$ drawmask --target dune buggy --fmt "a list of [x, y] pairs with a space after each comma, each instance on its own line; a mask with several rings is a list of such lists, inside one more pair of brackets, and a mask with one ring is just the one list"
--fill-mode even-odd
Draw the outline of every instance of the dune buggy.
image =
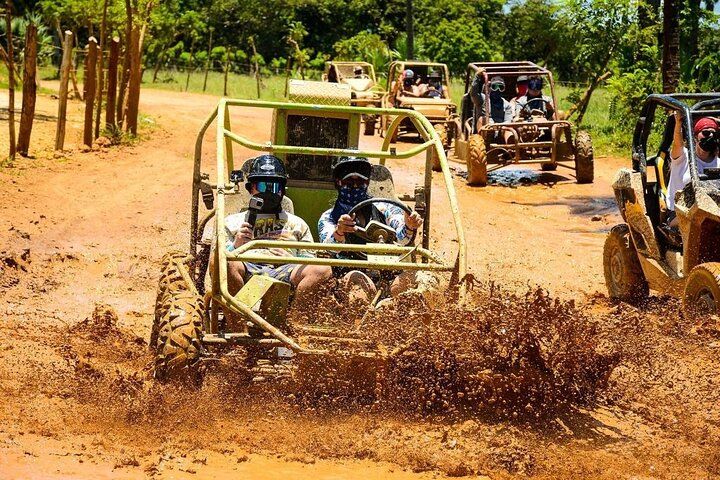
[[[467, 165], [467, 180], [470, 185], [486, 186], [488, 172], [512, 165], [540, 164], [542, 171], [556, 170], [558, 166], [575, 170], [577, 183], [591, 183], [594, 178], [593, 148], [590, 135], [585, 131], [578, 131], [573, 142], [572, 135], [572, 123], [559, 119], [552, 72], [531, 62], [519, 61], [515, 62], [478, 62], [468, 64], [465, 79], [465, 93], [462, 98], [460, 118], [456, 119], [454, 156]], [[550, 90], [550, 96], [555, 109], [549, 119], [541, 108], [541, 98], [529, 100], [524, 110], [516, 109], [516, 100], [518, 77], [539, 77]], [[513, 121], [496, 123], [491, 120], [490, 80], [494, 77], [502, 77], [505, 86], [502, 96], [515, 109]], [[482, 94], [483, 108], [478, 112], [472, 96]], [[473, 81], [479, 76], [480, 91], [473, 93]]]
[[[414, 110], [422, 114], [426, 117], [437, 132], [445, 151], [450, 148], [454, 132], [456, 113], [456, 105], [451, 101], [449, 72], [445, 64], [413, 61], [394, 61], [389, 67], [388, 73], [389, 91], [383, 98], [383, 107]], [[389, 115], [382, 116], [381, 133], [390, 138], [393, 143], [397, 141], [399, 135], [418, 132], [414, 124], [407, 118], [393, 117]], [[435, 158], [434, 163], [436, 171], [439, 167], [439, 159]], [[408, 72], [412, 72], [412, 77], [407, 77]], [[405, 88], [410, 84], [413, 88]]]
[[[298, 376], [310, 370], [315, 377], [327, 366], [326, 384], [331, 385], [344, 369], [371, 379], [367, 382], [355, 379], [372, 390], [376, 385], [375, 373], [389, 354], [366, 342], [361, 331], [349, 331], [318, 323], [310, 325], [296, 324], [288, 316], [290, 285], [268, 277], [253, 276], [235, 296], [229, 293], [227, 283], [227, 262], [246, 261], [278, 265], [289, 263], [405, 271], [450, 272], [450, 289], [462, 300], [465, 295], [466, 258], [464, 237], [450, 173], [439, 137], [428, 120], [416, 111], [343, 106], [222, 99], [201, 128], [196, 141], [191, 203], [189, 249], [185, 252], [166, 255], [159, 283], [151, 345], [156, 351], [155, 378], [164, 379], [198, 373], [202, 360], [220, 358], [231, 347], [244, 348], [254, 361], [275, 362], [281, 353], [289, 357]], [[283, 159], [289, 175], [285, 209], [305, 219], [317, 239], [316, 225], [320, 214], [332, 205], [336, 194], [330, 168], [334, 157], [345, 155], [365, 156], [381, 161], [372, 166], [371, 191], [375, 197], [412, 205], [425, 218], [420, 245], [401, 246], [382, 242], [382, 235], [377, 235], [374, 243], [359, 245], [254, 240], [231, 252], [226, 251], [225, 216], [248, 208], [249, 196], [240, 182], [249, 165], [237, 160], [240, 148], [255, 156], [260, 152], [269, 152]], [[430, 248], [430, 228], [432, 217], [430, 156], [433, 151], [441, 158], [443, 179], [458, 243], [456, 258], [449, 263]], [[411, 122], [424, 139], [422, 143], [402, 152], [390, 148], [386, 140], [380, 150], [361, 149], [358, 144], [361, 115], [391, 115]], [[397, 196], [390, 170], [384, 164], [387, 158], [408, 158], [424, 152], [426, 159], [424, 183], [415, 187], [414, 195]], [[249, 139], [231, 128], [233, 114], [246, 115], [250, 109], [272, 111], [272, 131], [268, 142]], [[214, 182], [203, 172], [203, 138], [214, 121], [217, 151]], [[276, 257], [253, 253], [258, 248], [298, 248], [317, 251], [316, 258]], [[340, 250], [366, 253], [367, 260], [340, 259], [329, 255]], [[309, 85], [295, 85], [322, 94], [324, 81]], [[343, 346], [353, 345], [354, 353], [343, 354]]]
[[717, 313], [720, 300], [720, 168], [709, 168], [700, 175], [695, 154], [689, 155], [690, 182], [675, 196], [675, 208], [680, 236], [672, 235], [666, 223], [669, 213], [666, 204], [668, 183], [670, 176], [670, 153], [675, 125], [674, 112], [682, 112], [684, 136], [688, 152], [695, 152], [695, 141], [692, 134], [694, 124], [700, 117], [720, 117], [720, 94], [709, 94], [694, 94], [650, 95], [646, 100], [634, 130], [631, 168], [623, 168], [617, 174], [612, 186], [620, 212], [625, 222], [612, 228], [605, 242], [603, 261], [606, 283], [610, 297], [630, 302], [640, 302], [649, 295], [649, 289], [682, 298], [685, 315], [691, 318], [702, 314]]
[[[322, 77], [324, 81], [346, 84], [351, 87], [351, 102], [352, 106], [371, 107], [381, 107], [384, 90], [377, 82], [373, 65], [367, 62], [353, 61], [331, 61], [325, 63], [325, 71]], [[363, 134], [368, 135], [373, 135], [379, 123], [375, 115], [366, 114], [362, 117], [363, 125]]]

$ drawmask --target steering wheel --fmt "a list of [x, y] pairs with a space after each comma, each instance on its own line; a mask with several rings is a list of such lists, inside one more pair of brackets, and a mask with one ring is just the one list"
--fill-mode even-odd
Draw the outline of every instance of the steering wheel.
[[[537, 98], [529, 99], [523, 107], [523, 112], [527, 112], [531, 116], [541, 116], [547, 119], [547, 111], [545, 105], [545, 100], [542, 96]], [[544, 108], [531, 108], [530, 105], [535, 102], [542, 102], [541, 105]]]
[[[397, 239], [395, 231], [383, 222], [383, 223], [374, 220], [370, 220], [365, 227], [356, 227], [355, 235], [364, 240], [370, 243], [396, 243]], [[360, 202], [348, 211], [348, 215], [354, 214], [366, 206], [378, 203], [386, 203], [394, 205], [400, 208], [406, 213], [411, 214], [412, 210], [408, 206], [401, 202], [393, 199], [383, 198], [371, 198]], [[408, 241], [408, 246], [414, 242], [417, 233], [415, 230]]]

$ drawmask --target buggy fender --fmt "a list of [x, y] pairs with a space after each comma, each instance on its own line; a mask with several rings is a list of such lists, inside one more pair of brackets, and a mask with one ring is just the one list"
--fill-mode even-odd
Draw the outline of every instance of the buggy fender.
[[655, 234], [654, 228], [650, 219], [646, 214], [646, 210], [641, 173], [626, 169], [621, 169], [616, 175], [612, 185], [618, 206], [623, 218], [630, 227], [631, 236], [637, 251], [644, 255], [657, 260], [661, 259], [660, 251]]

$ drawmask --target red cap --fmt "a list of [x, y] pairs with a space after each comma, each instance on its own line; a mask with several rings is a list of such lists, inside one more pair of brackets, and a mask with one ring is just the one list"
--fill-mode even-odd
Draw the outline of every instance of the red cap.
[[715, 118], [707, 117], [703, 117], [696, 122], [694, 126], [693, 131], [694, 135], [697, 135], [701, 131], [705, 129], [711, 128], [716, 130], [720, 129], [718, 123]]

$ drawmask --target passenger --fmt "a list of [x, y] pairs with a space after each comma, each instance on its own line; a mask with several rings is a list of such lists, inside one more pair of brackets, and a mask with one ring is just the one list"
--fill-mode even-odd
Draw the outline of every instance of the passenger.
[[[368, 190], [372, 166], [367, 158], [343, 156], [337, 159], [333, 166], [333, 177], [338, 194], [334, 206], [321, 215], [318, 225], [320, 241], [324, 243], [366, 244], [366, 240], [355, 235], [356, 225], [364, 226], [374, 219], [394, 229], [399, 244], [408, 244], [424, 221], [416, 211], [409, 215], [397, 206], [387, 203], [376, 203], [363, 208], [351, 216], [347, 213], [361, 201], [372, 198]], [[395, 296], [417, 285], [414, 273], [408, 271], [400, 273], [386, 270], [351, 270], [347, 268], [335, 268], [335, 275], [342, 278], [341, 284], [359, 286], [362, 291], [359, 301], [366, 304], [377, 294], [377, 282], [389, 283], [390, 295]], [[340, 253], [341, 258], [363, 258], [363, 254]]]
[[365, 73], [363, 69], [363, 67], [358, 65], [354, 67], [354, 78], [359, 79], [367, 79], [368, 77]]
[[[225, 248], [230, 252], [254, 239], [313, 242], [313, 238], [309, 228], [305, 221], [291, 213], [282, 210], [282, 200], [284, 196], [287, 176], [282, 162], [274, 156], [265, 154], [254, 159], [245, 186], [250, 194], [263, 200], [261, 208], [256, 212], [246, 211], [230, 215], [224, 220], [228, 241]], [[233, 295], [239, 291], [252, 275], [265, 275], [290, 284], [295, 288], [296, 301], [308, 301], [318, 289], [332, 279], [332, 270], [329, 266], [288, 264], [276, 265], [234, 261], [229, 261], [227, 270], [228, 274], [228, 291]], [[287, 257], [314, 257], [314, 253], [306, 250], [291, 248], [253, 249], [253, 253]]]
[[402, 96], [409, 96], [418, 97], [419, 95], [418, 87], [415, 80], [415, 75], [413, 71], [407, 68], [403, 73]]
[[515, 113], [516, 117], [521, 117], [526, 118], [530, 116], [532, 110], [536, 110], [541, 111], [547, 120], [552, 119], [555, 111], [552, 98], [542, 94], [543, 80], [539, 77], [531, 77], [528, 82], [528, 88], [526, 94], [518, 98], [516, 104], [516, 109]]
[[[510, 102], [504, 98], [505, 84], [503, 77], [495, 76], [489, 80], [490, 99], [490, 114], [489, 123], [508, 123], [513, 121], [513, 110]], [[485, 116], [486, 114], [486, 98], [482, 90], [480, 74], [475, 76], [478, 83], [477, 87], [472, 87], [471, 94], [476, 110], [480, 110], [477, 116], [477, 129], [486, 124]], [[499, 137], [493, 140], [496, 141], [501, 137], [505, 143], [514, 143], [514, 135], [512, 130], [508, 129], [495, 129], [495, 133]]]
[[521, 75], [517, 77], [516, 84], [516, 90], [517, 94], [515, 98], [516, 99], [526, 95], [528, 88], [528, 80], [529, 80], [527, 75]]
[[516, 80], [516, 94], [510, 101], [511, 106], [514, 112], [518, 112], [517, 105], [517, 100], [521, 97], [527, 95], [528, 85], [528, 75], [519, 75]]
[[[670, 154], [671, 162], [670, 178], [668, 183], [666, 203], [669, 211], [667, 222], [670, 227], [677, 227], [677, 221], [675, 214], [675, 194], [681, 190], [690, 182], [689, 157], [687, 148], [684, 143], [682, 132], [683, 114], [680, 110], [675, 115], [675, 122], [673, 142]], [[719, 167], [718, 150], [720, 142], [720, 125], [716, 119], [711, 117], [703, 117], [696, 121], [693, 128], [693, 132], [695, 147], [695, 154], [698, 173], [702, 174], [707, 168], [715, 168]]]
[[331, 64], [328, 70], [327, 81], [331, 83], [338, 83], [339, 81], [337, 70], [334, 64]]

